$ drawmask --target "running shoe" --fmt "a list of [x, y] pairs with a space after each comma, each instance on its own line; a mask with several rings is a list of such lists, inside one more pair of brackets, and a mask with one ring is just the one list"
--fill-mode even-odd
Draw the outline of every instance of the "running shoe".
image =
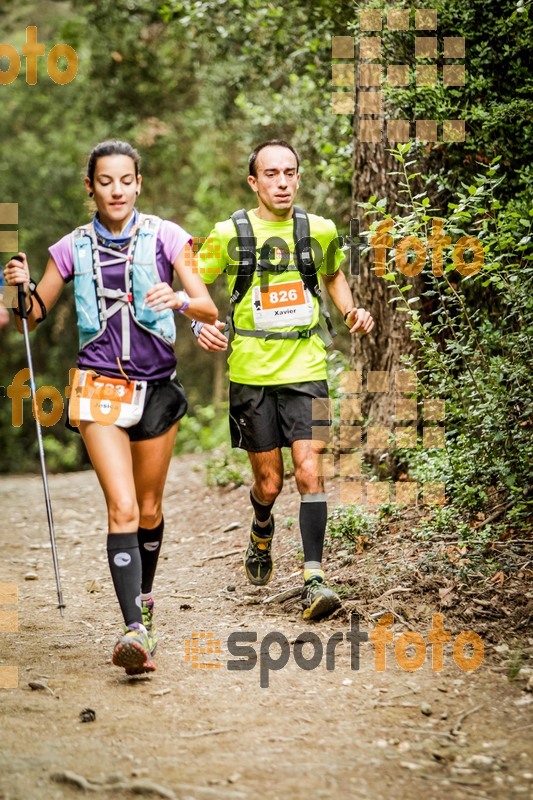
[[307, 620], [323, 618], [334, 612], [341, 604], [340, 599], [336, 593], [324, 584], [322, 578], [318, 576], [314, 576], [307, 581], [304, 585], [301, 597], [303, 610], [303, 619]]
[[142, 601], [142, 620], [143, 624], [146, 629], [148, 637], [150, 654], [153, 655], [156, 650], [158, 642], [158, 635], [154, 620], [154, 599], [150, 599], [146, 601]]
[[117, 666], [123, 667], [128, 675], [137, 675], [142, 673], [155, 671], [156, 667], [151, 658], [150, 646], [148, 634], [145, 627], [139, 623], [134, 623], [125, 627], [122, 636], [118, 639], [113, 652], [112, 663]]
[[270, 580], [272, 576], [274, 568], [271, 553], [271, 546], [275, 528], [274, 517], [272, 514], [271, 519], [271, 525], [268, 536], [261, 536], [257, 534], [257, 530], [262, 530], [255, 527], [252, 521], [252, 525], [249, 544], [244, 557], [244, 565], [246, 574], [250, 582], [255, 585], [266, 585]]

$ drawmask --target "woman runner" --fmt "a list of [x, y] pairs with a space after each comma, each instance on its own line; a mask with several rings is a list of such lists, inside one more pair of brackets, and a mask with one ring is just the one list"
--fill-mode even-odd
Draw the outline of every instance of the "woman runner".
[[[156, 670], [152, 658], [157, 643], [152, 587], [163, 536], [162, 496], [179, 421], [188, 408], [183, 388], [175, 376], [176, 362], [174, 351], [175, 328], [173, 310], [192, 318], [213, 324], [218, 313], [200, 277], [191, 270], [191, 236], [175, 223], [139, 213], [134, 206], [142, 184], [139, 154], [126, 142], [109, 141], [98, 144], [89, 155], [85, 185], [97, 208], [92, 222], [73, 231], [49, 248], [50, 258], [38, 287], [29, 290], [30, 273], [24, 252], [8, 263], [3, 273], [9, 285], [25, 284], [29, 329], [34, 329], [59, 298], [65, 284], [73, 279], [80, 341], [76, 382], [88, 388], [94, 380], [93, 391], [109, 392], [95, 397], [131, 397], [133, 406], [114, 402], [114, 413], [121, 416], [114, 425], [104, 418], [105, 404], [92, 403], [90, 413], [81, 411], [83, 400], [74, 403], [76, 388], [71, 389], [70, 422], [78, 427], [105, 496], [108, 514], [107, 552], [110, 571], [124, 620], [124, 629], [115, 646], [111, 661], [131, 675]], [[123, 411], [130, 409], [141, 421], [122, 420]], [[184, 290], [172, 291], [173, 272], [178, 276]], [[79, 389], [78, 398], [89, 389]], [[144, 407], [140, 411], [145, 390]]]

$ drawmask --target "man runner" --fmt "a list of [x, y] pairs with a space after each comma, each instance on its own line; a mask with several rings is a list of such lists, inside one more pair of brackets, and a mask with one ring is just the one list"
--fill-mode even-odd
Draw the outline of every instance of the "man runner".
[[[257, 207], [243, 216], [217, 223], [199, 252], [198, 269], [205, 283], [211, 283], [226, 270], [230, 289], [236, 295], [237, 273], [243, 269], [244, 256], [252, 254], [256, 267], [250, 284], [232, 306], [235, 334], [229, 359], [230, 381], [230, 425], [232, 446], [247, 450], [255, 478], [249, 495], [254, 513], [248, 547], [244, 559], [246, 575], [254, 585], [266, 585], [274, 574], [271, 548], [275, 525], [272, 509], [282, 488], [284, 475], [281, 447], [290, 446], [298, 491], [301, 496], [299, 519], [304, 555], [304, 586], [302, 591], [303, 619], [314, 619], [329, 615], [341, 604], [337, 594], [325, 584], [322, 557], [327, 517], [326, 496], [319, 466], [325, 443], [313, 437], [313, 399], [328, 397], [325, 336], [319, 325], [321, 300], [307, 288], [299, 268], [302, 256], [295, 256], [295, 199], [300, 179], [298, 154], [289, 143], [275, 139], [257, 146], [250, 156], [248, 183], [257, 196]], [[330, 297], [343, 316], [351, 334], [368, 334], [375, 325], [369, 311], [355, 308], [349, 285], [339, 265], [345, 256], [338, 247], [337, 231], [333, 221], [297, 210], [308, 221], [315, 269], [320, 275]], [[209, 351], [226, 350], [228, 343], [223, 322], [212, 324], [192, 323], [200, 346]], [[248, 253], [243, 253], [243, 238], [237, 239], [237, 226], [248, 239]]]

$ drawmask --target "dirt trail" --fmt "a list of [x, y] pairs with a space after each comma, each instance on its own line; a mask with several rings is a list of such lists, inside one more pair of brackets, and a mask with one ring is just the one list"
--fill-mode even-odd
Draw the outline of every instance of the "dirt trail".
[[[67, 800], [85, 795], [90, 798], [164, 797], [229, 800], [343, 798], [434, 799], [527, 798], [533, 789], [531, 695], [496, 668], [488, 647], [484, 664], [473, 673], [460, 671], [446, 647], [443, 672], [432, 672], [430, 657], [416, 673], [398, 668], [392, 644], [387, 647], [387, 670], [375, 671], [373, 645], [361, 644], [359, 671], [351, 670], [349, 643], [337, 644], [335, 670], [326, 670], [325, 655], [318, 668], [306, 672], [293, 660], [294, 639], [305, 630], [317, 634], [324, 647], [332, 634], [349, 630], [349, 618], [345, 611], [322, 623], [304, 624], [296, 599], [265, 604], [262, 600], [301, 582], [297, 527], [298, 496], [290, 480], [277, 504], [276, 556], [278, 567], [270, 586], [257, 590], [247, 583], [241, 564], [250, 516], [246, 487], [227, 492], [206, 488], [200, 455], [173, 459], [166, 494], [166, 538], [156, 588], [158, 624], [161, 637], [154, 676], [129, 680], [109, 662], [119, 620], [105, 555], [105, 508], [92, 471], [50, 478], [66, 609], [64, 620], [55, 608], [55, 590], [40, 477], [11, 477], [0, 479], [2, 517], [0, 583], [18, 585], [19, 633], [0, 633], [0, 666], [18, 666], [18, 689], [0, 689], [0, 799], [5, 800]], [[270, 672], [268, 688], [260, 688], [260, 662], [252, 669], [228, 671], [228, 635], [240, 631], [257, 632], [256, 654], [264, 637], [276, 630], [287, 637], [292, 651], [285, 669]], [[199, 659], [219, 666], [194, 669], [186, 659], [185, 643], [195, 632], [212, 633], [222, 650]], [[97, 719], [84, 725], [78, 718], [84, 708], [94, 709]], [[42, 681], [51, 689], [30, 689], [31, 681]], [[271, 646], [272, 659], [279, 657], [279, 647]], [[407, 628], [397, 624], [395, 638]], [[350, 569], [357, 578], [357, 559]], [[310, 643], [302, 654], [311, 658]]]

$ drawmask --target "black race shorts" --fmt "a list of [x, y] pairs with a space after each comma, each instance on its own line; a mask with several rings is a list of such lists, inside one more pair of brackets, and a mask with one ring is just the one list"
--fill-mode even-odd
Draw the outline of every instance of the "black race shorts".
[[[148, 383], [143, 414], [141, 421], [135, 425], [124, 429], [129, 436], [131, 441], [141, 441], [155, 438], [165, 433], [186, 414], [188, 406], [183, 386], [177, 378], [167, 379]], [[80, 428], [71, 426], [68, 421], [68, 401], [67, 404], [66, 427], [78, 433]]]
[[255, 386], [230, 382], [230, 428], [232, 447], [241, 448], [249, 452], [262, 452], [289, 445], [298, 440], [308, 440], [313, 438], [312, 427], [331, 424], [326, 420], [313, 420], [312, 400], [318, 398], [328, 398], [328, 388], [326, 380], [270, 386]]

